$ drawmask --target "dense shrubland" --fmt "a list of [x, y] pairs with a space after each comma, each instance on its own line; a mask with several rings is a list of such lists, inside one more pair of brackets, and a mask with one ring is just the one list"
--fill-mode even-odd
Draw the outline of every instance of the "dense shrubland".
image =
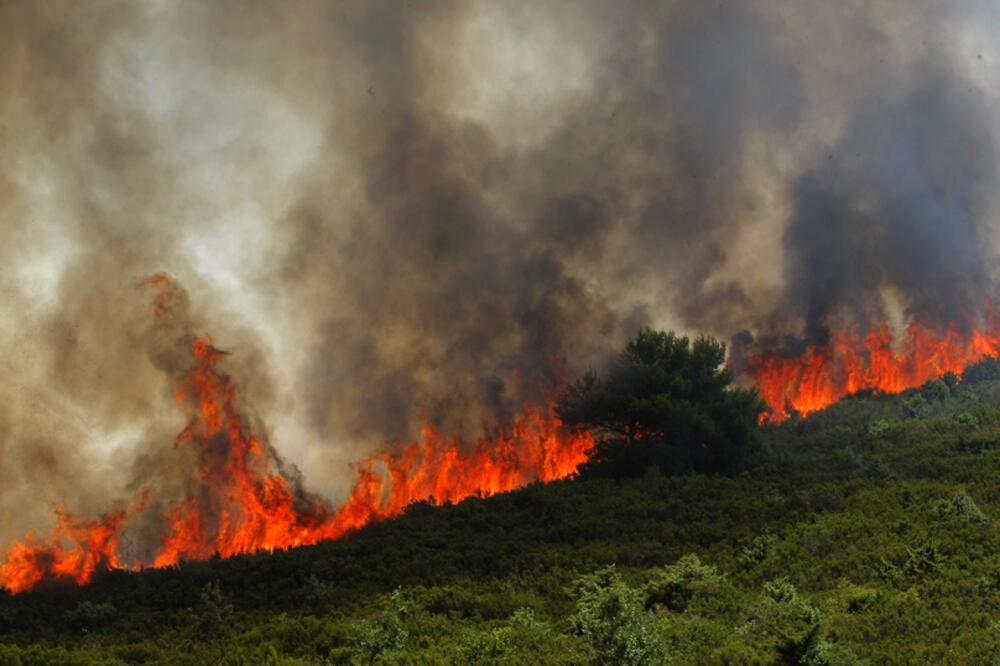
[[759, 444], [747, 449], [737, 466], [709, 475], [690, 466], [678, 475], [649, 464], [639, 476], [572, 479], [447, 506], [413, 505], [401, 519], [369, 526], [347, 539], [282, 553], [191, 563], [170, 570], [104, 574], [86, 588], [53, 583], [16, 597], [0, 595], [0, 664], [67, 663], [370, 664], [788, 663], [793, 664], [908, 663], [995, 663], [1000, 660], [1000, 365], [992, 360], [968, 371], [962, 383], [949, 376], [900, 395], [858, 394], [804, 420], [761, 429]]

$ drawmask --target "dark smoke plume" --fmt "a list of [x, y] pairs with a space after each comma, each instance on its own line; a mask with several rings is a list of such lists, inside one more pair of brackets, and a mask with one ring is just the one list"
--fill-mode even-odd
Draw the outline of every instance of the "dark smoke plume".
[[305, 470], [305, 485], [335, 497], [351, 473], [349, 464], [382, 442], [412, 439], [423, 422], [470, 435], [540, 399], [564, 377], [601, 364], [642, 324], [734, 338], [736, 356], [772, 343], [788, 350], [824, 340], [831, 327], [896, 317], [938, 326], [977, 320], [995, 293], [997, 87], [996, 10], [991, 3], [883, 2], [337, 2], [23, 2], [0, 3], [0, 301], [10, 313], [0, 331], [5, 368], [0, 417], [0, 513], [18, 538], [58, 499], [83, 512], [144, 483], [182, 424], [170, 402], [170, 372], [157, 365], [149, 300], [135, 284], [142, 276], [168, 271], [190, 293], [191, 328], [231, 352], [226, 366], [281, 454]]
[[[849, 120], [845, 134], [822, 164], [805, 172], [791, 187], [795, 212], [783, 238], [789, 258], [790, 308], [806, 316], [808, 338], [823, 340], [826, 327], [838, 308], [857, 308], [870, 303], [884, 286], [892, 286], [909, 297], [908, 314], [934, 326], [954, 320], [967, 324], [989, 301], [989, 193], [996, 179], [994, 151], [990, 139], [988, 106], [980, 91], [967, 89], [952, 77], [933, 71], [933, 62], [915, 90], [891, 91], [885, 98], [873, 99], [877, 108], [862, 108]], [[852, 313], [862, 322], [868, 314], [860, 311]]]

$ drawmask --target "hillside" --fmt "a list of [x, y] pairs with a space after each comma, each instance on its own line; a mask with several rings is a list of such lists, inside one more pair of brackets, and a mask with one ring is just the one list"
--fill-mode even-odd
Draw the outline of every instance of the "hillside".
[[398, 519], [369, 526], [343, 540], [272, 554], [190, 563], [171, 569], [100, 574], [91, 585], [45, 584], [26, 594], [0, 596], [0, 663], [289, 663], [644, 663], [784, 662], [789, 663], [988, 663], [1000, 659], [1000, 483], [1000, 388], [995, 360], [970, 368], [961, 384], [948, 377], [898, 395], [855, 395], [804, 420], [761, 429], [761, 449], [734, 474], [667, 477], [654, 472], [639, 480], [565, 480], [447, 506], [413, 505]]

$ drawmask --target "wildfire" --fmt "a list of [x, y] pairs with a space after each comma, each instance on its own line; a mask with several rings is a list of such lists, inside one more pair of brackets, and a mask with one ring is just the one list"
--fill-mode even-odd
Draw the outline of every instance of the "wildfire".
[[[592, 434], [565, 429], [551, 404], [541, 407], [526, 404], [512, 425], [492, 428], [486, 436], [471, 444], [425, 425], [418, 441], [386, 447], [359, 463], [357, 478], [348, 497], [339, 507], [302, 492], [281, 475], [269, 444], [254, 433], [238, 406], [236, 385], [219, 366], [225, 354], [206, 336], [187, 342], [188, 368], [176, 378], [175, 401], [188, 420], [174, 442], [176, 448], [192, 448], [197, 464], [184, 496], [167, 501], [165, 510], [152, 516], [146, 490], [129, 505], [122, 504], [96, 519], [77, 518], [59, 506], [56, 525], [49, 537], [39, 540], [33, 534], [7, 548], [0, 570], [0, 586], [16, 594], [46, 580], [71, 579], [83, 585], [99, 570], [171, 566], [183, 561], [283, 549], [338, 538], [373, 521], [399, 515], [414, 501], [441, 503], [508, 491], [536, 480], [547, 481], [572, 475], [594, 446]], [[863, 388], [895, 393], [950, 372], [959, 374], [971, 363], [1000, 353], [1000, 325], [991, 317], [985, 330], [962, 331], [954, 324], [942, 334], [913, 322], [897, 342], [886, 325], [863, 336], [854, 331], [834, 336], [830, 344], [810, 347], [802, 357], [753, 356], [747, 369], [770, 408], [761, 422], [779, 423], [795, 413], [805, 416]], [[151, 555], [126, 563], [119, 548], [124, 531], [138, 518], [158, 520], [161, 527]], [[179, 298], [167, 275], [146, 279], [140, 284], [154, 291], [153, 323], [165, 332], [178, 327], [171, 314]]]
[[[205, 336], [190, 344], [191, 367], [180, 379], [175, 399], [189, 420], [175, 441], [175, 447], [195, 447], [199, 464], [187, 496], [172, 501], [159, 517], [163, 525], [154, 557], [146, 561], [124, 562], [119, 553], [119, 538], [131, 521], [150, 510], [145, 493], [129, 508], [118, 508], [94, 520], [77, 519], [60, 508], [56, 527], [48, 538], [40, 542], [32, 535], [9, 547], [0, 570], [0, 586], [16, 594], [44, 581], [70, 577], [80, 584], [88, 582], [96, 570], [170, 566], [182, 561], [281, 549], [335, 539], [370, 522], [398, 515], [412, 502], [423, 500], [439, 503], [507, 491], [536, 480], [547, 481], [572, 475], [594, 445], [591, 434], [568, 432], [556, 415], [553, 407], [526, 406], [510, 428], [494, 427], [493, 432], [470, 445], [425, 426], [418, 442], [389, 446], [361, 462], [353, 491], [339, 508], [295, 491], [276, 469], [266, 442], [255, 436], [237, 408], [235, 384], [217, 365], [224, 354]], [[142, 283], [155, 291], [154, 318], [158, 326], [173, 326], [169, 316], [169, 277], [159, 275]]]
[[968, 365], [1000, 352], [1000, 326], [991, 316], [985, 330], [962, 332], [955, 322], [944, 333], [938, 333], [916, 322], [910, 324], [898, 345], [886, 324], [862, 337], [855, 331], [834, 336], [831, 344], [812, 346], [799, 358], [754, 356], [749, 360], [748, 371], [771, 410], [762, 417], [762, 422], [778, 423], [785, 420], [794, 412], [804, 416], [823, 408], [856, 391], [870, 389], [887, 392], [899, 392], [951, 372], [960, 375]]

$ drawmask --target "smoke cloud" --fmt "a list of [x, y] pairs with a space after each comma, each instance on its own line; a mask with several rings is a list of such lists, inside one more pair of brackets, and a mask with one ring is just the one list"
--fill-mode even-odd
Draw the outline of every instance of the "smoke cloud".
[[550, 394], [562, 379], [603, 363], [642, 324], [735, 338], [736, 350], [824, 341], [832, 327], [914, 317], [931, 326], [976, 322], [994, 296], [996, 280], [996, 149], [999, 52], [988, 29], [1000, 16], [992, 3], [880, 2], [422, 2], [6, 2], [0, 13], [0, 303], [7, 315], [0, 327], [0, 533], [20, 536], [40, 523], [54, 500], [84, 513], [150, 482], [183, 422], [171, 403], [171, 378], [141, 278], [163, 270], [184, 286], [184, 326], [229, 352], [224, 364], [277, 452], [304, 471], [304, 485], [331, 498], [344, 491], [352, 462], [382, 443], [412, 439], [424, 423], [471, 436]]

